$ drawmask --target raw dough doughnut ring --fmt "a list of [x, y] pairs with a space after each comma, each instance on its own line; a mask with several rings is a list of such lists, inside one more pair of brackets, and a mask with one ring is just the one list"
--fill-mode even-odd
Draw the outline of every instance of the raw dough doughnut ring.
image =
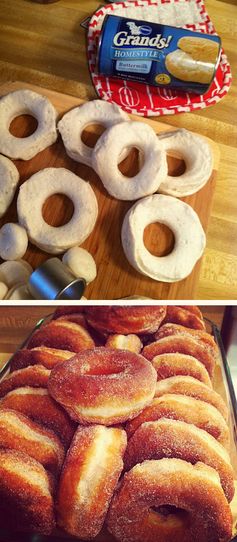
[[[126, 214], [123, 222], [121, 234], [123, 248], [126, 256], [131, 265], [139, 272], [152, 278], [157, 281], [172, 282], [180, 281], [189, 275], [197, 261], [202, 255], [205, 247], [206, 239], [205, 235], [197, 214], [190, 206], [182, 201], [170, 196], [160, 195], [156, 194], [145, 198], [134, 204]], [[144, 244], [143, 237], [144, 230], [148, 225], [158, 221], [169, 227], [173, 232], [175, 236], [175, 246], [171, 253], [163, 257], [157, 257], [152, 255], [146, 248]]]
[[115, 104], [114, 104], [100, 100], [94, 100], [73, 109], [65, 114], [59, 122], [58, 125], [58, 129], [62, 137], [65, 148], [68, 155], [75, 160], [90, 166], [92, 165], [92, 157], [93, 149], [84, 144], [81, 137], [83, 131], [89, 124], [101, 124], [107, 128], [123, 121], [129, 121], [129, 116]]
[[0, 449], [0, 528], [10, 530], [30, 532], [49, 535], [55, 526], [54, 509], [54, 505], [52, 496], [53, 484], [52, 478], [41, 464], [24, 452]]
[[18, 224], [12, 223], [5, 223], [0, 230], [0, 255], [2, 259], [7, 260], [16, 260], [20, 259], [24, 256], [27, 249], [28, 243], [28, 239], [26, 231], [23, 227]]
[[125, 430], [118, 428], [109, 428], [98, 425], [94, 425], [86, 428], [79, 427], [76, 432], [66, 458], [60, 480], [57, 499], [58, 505], [58, 523], [67, 532], [81, 539], [87, 540], [95, 537], [100, 531], [103, 525], [110, 501], [123, 468], [123, 456], [127, 441]]
[[[166, 158], [162, 142], [158, 140], [155, 133], [150, 126], [144, 123], [132, 121], [128, 123], [120, 123], [113, 126], [104, 132], [95, 145], [92, 157], [92, 163], [95, 170], [100, 177], [103, 184], [110, 195], [120, 200], [135, 200], [153, 193], [157, 191], [161, 182], [165, 180], [167, 173], [167, 167]], [[135, 147], [142, 151], [144, 155], [144, 162], [142, 168], [136, 176], [130, 177], [125, 177], [118, 169], [119, 156], [125, 147]]]
[[232, 516], [230, 507], [222, 489], [218, 473], [213, 468], [199, 462], [195, 466], [181, 459], [165, 459], [158, 460], [149, 460], [137, 465], [124, 475], [112, 501], [107, 520], [109, 532], [120, 542], [152, 542], [156, 541], [169, 542], [173, 539], [177, 542], [227, 542], [231, 539], [232, 527]]
[[151, 364], [140, 355], [128, 351], [101, 347], [83, 351], [65, 363], [59, 364], [52, 369], [48, 384], [49, 392], [56, 401], [61, 404], [73, 419], [83, 424], [92, 423], [98, 423], [104, 425], [112, 425], [123, 422], [136, 416], [145, 406], [149, 404], [154, 396], [156, 383], [156, 373]]
[[203, 383], [210, 388], [212, 388], [212, 384], [208, 373], [204, 365], [198, 360], [194, 357], [189, 355], [177, 353], [166, 353], [155, 356], [152, 360], [152, 363], [157, 372], [157, 381], [163, 380], [175, 376], [190, 376]]
[[141, 425], [130, 439], [125, 454], [124, 461], [126, 470], [131, 469], [134, 465], [149, 459], [175, 458], [184, 460], [194, 464], [200, 461], [216, 469], [220, 477], [223, 489], [229, 502], [231, 501], [234, 495], [234, 476], [233, 469], [230, 463], [230, 458], [228, 453], [216, 439], [205, 431], [191, 424], [185, 422], [163, 418], [157, 421], [151, 422], [147, 422]]
[[185, 162], [186, 168], [185, 172], [177, 177], [168, 175], [160, 185], [158, 191], [161, 193], [177, 197], [183, 197], [193, 194], [202, 188], [210, 178], [213, 167], [213, 157], [212, 152], [208, 144], [203, 138], [184, 129], [183, 129], [172, 132], [165, 137], [165, 133], [162, 133], [162, 142], [166, 153], [170, 150], [178, 152], [181, 155]]
[[[14, 159], [19, 159], [28, 160], [32, 158], [39, 152], [43, 150], [56, 141], [57, 137], [56, 124], [56, 118], [57, 112], [49, 100], [44, 96], [29, 90], [25, 89], [12, 92], [1, 98], [0, 103], [0, 152]], [[28, 114], [34, 116], [38, 122], [38, 126], [34, 133], [28, 137], [20, 138], [14, 136], [9, 132], [9, 127], [13, 119], [24, 114]]]
[[[72, 246], [80, 244], [89, 236], [93, 229], [98, 215], [98, 207], [95, 195], [90, 185], [72, 172], [64, 168], [46, 168], [33, 175], [21, 186], [18, 197], [17, 204], [18, 218], [21, 225], [24, 226], [32, 243], [44, 250], [53, 254], [57, 254], [66, 250]], [[74, 205], [74, 212], [72, 217], [68, 223], [59, 227], [54, 227], [47, 224], [42, 217], [42, 208], [45, 201], [52, 195], [58, 193], [62, 193], [68, 196], [72, 201]]]
[[0, 155], [0, 190], [1, 194], [0, 205], [0, 218], [4, 215], [10, 205], [14, 195], [19, 179], [19, 173], [13, 162], [10, 161], [7, 157]]
[[192, 424], [206, 431], [210, 434], [225, 447], [228, 448], [229, 444], [229, 432], [228, 427], [223, 417], [215, 407], [205, 402], [195, 398], [177, 394], [170, 393], [154, 398], [151, 404], [146, 407], [137, 417], [127, 423], [126, 428], [129, 438], [143, 422], [154, 421], [164, 418], [179, 420], [188, 423]]

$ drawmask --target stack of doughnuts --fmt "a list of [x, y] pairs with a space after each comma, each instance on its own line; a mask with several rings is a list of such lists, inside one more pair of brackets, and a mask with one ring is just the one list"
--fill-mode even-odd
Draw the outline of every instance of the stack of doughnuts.
[[26, 346], [13, 356], [10, 373], [0, 382], [0, 527], [49, 535], [56, 526], [81, 540], [95, 539], [103, 527], [119, 542], [171, 542], [174, 538], [181, 542], [227, 542], [231, 540], [232, 522], [230, 503], [234, 495], [234, 474], [229, 455], [228, 409], [222, 398], [212, 387], [215, 366], [218, 359], [218, 348], [213, 338], [206, 330], [202, 315], [198, 307], [188, 307], [144, 306], [69, 307], [57, 309], [50, 322], [46, 322], [33, 335]]

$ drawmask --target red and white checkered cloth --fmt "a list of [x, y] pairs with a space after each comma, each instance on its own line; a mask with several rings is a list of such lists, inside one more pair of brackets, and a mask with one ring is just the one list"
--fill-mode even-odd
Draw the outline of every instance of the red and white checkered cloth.
[[98, 41], [103, 21], [106, 14], [114, 14], [166, 24], [183, 27], [192, 30], [212, 34], [217, 34], [205, 8], [203, 0], [130, 0], [130, 1], [109, 4], [97, 10], [90, 20], [88, 31], [88, 58], [91, 75], [95, 88], [100, 98], [115, 103], [128, 112], [144, 116], [154, 116], [187, 112], [202, 109], [208, 106], [216, 104], [229, 90], [232, 78], [230, 66], [222, 48], [220, 60], [215, 77], [208, 91], [202, 95], [191, 93], [182, 93], [174, 90], [155, 87], [135, 82], [99, 75], [96, 71], [96, 64]]

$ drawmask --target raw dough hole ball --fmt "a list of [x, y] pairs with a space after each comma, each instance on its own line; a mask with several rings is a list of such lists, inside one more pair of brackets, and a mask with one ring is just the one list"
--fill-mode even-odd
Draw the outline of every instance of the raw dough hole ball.
[[[113, 126], [107, 129], [98, 140], [93, 152], [92, 162], [94, 170], [96, 171], [109, 194], [120, 200], [135, 200], [156, 192], [161, 184], [165, 179], [167, 175], [167, 166], [166, 157], [163, 146], [150, 126], [143, 122], [131, 122], [127, 123], [121, 123]], [[122, 174], [118, 167], [119, 159], [124, 148], [128, 148], [134, 147], [141, 151], [144, 157], [143, 165], [140, 171], [134, 177], [127, 177]]]
[[[192, 207], [180, 200], [169, 196], [155, 194], [155, 195], [144, 198], [134, 204], [126, 214], [123, 222], [121, 235], [123, 248], [126, 256], [131, 265], [141, 273], [150, 277], [157, 281], [170, 282], [175, 282], [183, 279], [189, 275], [197, 261], [201, 256], [204, 250], [206, 240], [204, 232], [198, 217]], [[160, 257], [154, 256], [145, 248], [143, 237], [144, 230], [149, 224], [160, 222], [165, 225], [173, 231], [175, 238], [175, 244], [173, 250], [166, 256]]]
[[100, 124], [107, 128], [123, 121], [129, 121], [129, 116], [116, 105], [100, 100], [94, 100], [73, 109], [64, 115], [58, 124], [58, 129], [62, 137], [67, 154], [72, 158], [77, 161], [85, 164], [91, 167], [93, 149], [86, 145], [81, 138], [83, 130], [88, 126], [92, 124]]
[[3, 260], [16, 260], [21, 259], [24, 255], [27, 249], [28, 243], [28, 239], [26, 231], [23, 227], [18, 224], [10, 223], [5, 223], [0, 230], [0, 255]]
[[19, 283], [27, 283], [28, 280], [33, 270], [31, 266], [27, 262], [22, 260], [16, 261], [6, 261], [0, 265], [0, 280], [6, 284], [10, 288], [15, 285]]
[[213, 157], [211, 149], [206, 141], [201, 137], [186, 130], [182, 129], [168, 135], [162, 134], [162, 142], [164, 147], [167, 152], [170, 150], [177, 152], [182, 156], [186, 166], [185, 172], [178, 176], [167, 175], [166, 179], [160, 184], [158, 191], [161, 193], [177, 197], [182, 197], [190, 195], [201, 189], [209, 179], [211, 175], [213, 167]]
[[5, 298], [8, 292], [8, 288], [6, 284], [4, 282], [0, 282], [0, 298], [1, 300]]
[[[64, 168], [46, 168], [33, 175], [21, 186], [17, 202], [18, 217], [20, 224], [26, 228], [29, 238], [36, 246], [47, 252], [54, 254], [58, 254], [65, 251], [72, 246], [79, 245], [89, 236], [93, 229], [98, 215], [98, 207], [95, 195], [90, 185], [72, 172]], [[73, 202], [74, 210], [72, 217], [67, 224], [57, 227], [51, 226], [44, 221], [42, 214], [43, 203], [52, 195], [63, 193]]]
[[97, 273], [96, 264], [94, 259], [90, 253], [84, 249], [79, 247], [72, 247], [64, 254], [62, 260], [65, 265], [70, 269], [74, 276], [80, 278], [84, 278], [87, 284], [93, 281], [96, 277]]
[[[22, 89], [10, 93], [1, 98], [0, 105], [0, 152], [14, 159], [19, 159], [28, 160], [32, 158], [38, 153], [43, 150], [56, 141], [57, 137], [56, 122], [56, 110], [47, 98], [37, 93], [26, 89]], [[13, 119], [23, 114], [27, 114], [35, 117], [38, 122], [38, 126], [34, 133], [27, 137], [19, 138], [12, 135], [9, 130], [10, 125]]]
[[13, 162], [10, 161], [7, 157], [0, 155], [0, 191], [1, 195], [0, 200], [0, 218], [4, 215], [11, 203], [19, 180], [19, 173]]

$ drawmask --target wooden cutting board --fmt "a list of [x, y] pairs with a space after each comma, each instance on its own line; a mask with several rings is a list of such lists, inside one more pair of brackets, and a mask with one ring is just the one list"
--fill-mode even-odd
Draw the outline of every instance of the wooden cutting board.
[[[127, 211], [135, 203], [116, 200], [107, 194], [99, 178], [92, 169], [69, 158], [66, 153], [60, 137], [57, 142], [50, 147], [39, 153], [30, 161], [15, 160], [14, 162], [19, 171], [21, 183], [38, 171], [46, 167], [66, 167], [90, 183], [97, 197], [99, 212], [97, 222], [93, 231], [89, 237], [81, 246], [86, 249], [92, 254], [96, 261], [98, 273], [96, 280], [86, 287], [85, 296], [89, 299], [117, 299], [129, 296], [144, 296], [156, 299], [194, 299], [199, 276], [201, 261], [197, 263], [191, 274], [184, 280], [174, 283], [166, 283], [158, 282], [135, 271], [128, 262], [123, 252], [120, 236], [123, 219]], [[219, 162], [219, 153], [218, 146], [211, 140], [207, 138], [212, 149], [214, 158], [214, 167], [211, 177], [205, 187], [193, 195], [182, 199], [191, 205], [198, 214], [204, 230], [207, 231]], [[28, 88], [48, 97], [56, 108], [60, 116], [72, 108], [83, 103], [81, 99], [24, 83], [18, 82], [2, 84], [0, 88], [0, 95], [22, 88]], [[168, 253], [172, 248], [174, 241], [172, 233], [165, 227], [159, 224], [152, 224], [146, 230], [144, 236], [146, 247], [155, 255], [160, 256]], [[70, 219], [72, 212], [72, 205], [68, 199], [61, 195], [54, 195], [44, 204], [43, 215], [47, 222], [55, 226], [65, 223]], [[35, 129], [35, 124], [32, 118], [27, 116], [21, 116], [14, 120], [11, 126], [12, 133], [16, 136], [21, 137], [28, 135]], [[34, 269], [51, 256], [30, 244], [24, 258], [31, 264]], [[171, 125], [131, 115], [132, 120], [148, 123], [156, 133], [177, 129]], [[131, 152], [124, 162], [122, 170], [124, 174], [134, 175], [136, 170], [137, 158], [135, 150]], [[84, 141], [92, 147], [100, 133], [100, 126], [89, 126], [84, 133]], [[177, 175], [182, 171], [183, 163], [171, 150], [169, 158], [169, 173]], [[14, 199], [6, 214], [0, 221], [0, 228], [5, 222], [17, 222], [16, 202], [18, 190]]]

